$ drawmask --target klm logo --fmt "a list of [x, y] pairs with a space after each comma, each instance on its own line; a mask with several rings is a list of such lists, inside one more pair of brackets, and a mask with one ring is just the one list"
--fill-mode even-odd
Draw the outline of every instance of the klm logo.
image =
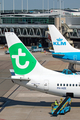
[[53, 45], [66, 45], [66, 42], [62, 42], [63, 40], [64, 39], [59, 38], [55, 40], [57, 40], [57, 42], [53, 42]]

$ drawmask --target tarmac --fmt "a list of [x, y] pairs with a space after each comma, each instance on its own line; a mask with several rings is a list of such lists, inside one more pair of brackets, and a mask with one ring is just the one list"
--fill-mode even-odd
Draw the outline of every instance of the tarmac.
[[[72, 98], [71, 111], [67, 113], [64, 115], [59, 115], [56, 117], [52, 116], [51, 113], [51, 105], [56, 99], [59, 101], [61, 97], [47, 94], [36, 91], [29, 90], [26, 88], [12, 83], [11, 80], [6, 80], [7, 77], [8, 79], [11, 75], [9, 71], [9, 69], [13, 68], [12, 65], [10, 57], [10, 55], [6, 55], [4, 49], [0, 49], [0, 120], [79, 120], [80, 118], [80, 99], [76, 99]], [[35, 52], [37, 53], [32, 53], [35, 57], [40, 63], [41, 64], [45, 67], [49, 69], [55, 70], [61, 72], [63, 69], [68, 68], [68, 63], [62, 61], [54, 58], [52, 57], [51, 53], [47, 52], [45, 53]], [[78, 65], [75, 66], [75, 67], [77, 71], [80, 71], [80, 66]]]

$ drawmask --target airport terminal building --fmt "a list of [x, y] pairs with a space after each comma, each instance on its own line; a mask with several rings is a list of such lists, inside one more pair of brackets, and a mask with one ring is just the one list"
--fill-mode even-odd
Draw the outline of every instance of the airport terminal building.
[[[70, 41], [71, 40], [78, 41], [79, 43], [80, 35], [80, 17], [78, 16], [74, 16], [67, 14], [69, 15], [64, 14], [61, 10], [61, 19], [58, 11], [56, 14], [56, 12], [50, 13], [34, 14], [24, 14], [26, 13], [13, 14], [7, 13], [9, 14], [1, 14], [0, 19], [0, 44], [5, 44], [6, 42], [5, 38], [4, 36], [5, 32], [10, 32], [8, 31], [15, 32], [22, 41], [26, 46], [36, 45], [40, 42], [41, 42], [43, 47], [51, 47], [50, 42], [48, 38], [48, 24], [52, 24], [56, 26], [59, 30], [60, 28], [61, 30], [63, 35]], [[60, 23], [61, 24], [61, 28], [60, 27]]]

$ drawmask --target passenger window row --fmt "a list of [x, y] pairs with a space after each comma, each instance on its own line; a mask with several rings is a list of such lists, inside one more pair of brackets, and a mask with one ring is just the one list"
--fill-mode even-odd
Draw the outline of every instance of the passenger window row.
[[80, 84], [63, 84], [59, 83], [61, 84], [57, 84], [57, 86], [77, 86], [75, 87], [80, 86]]

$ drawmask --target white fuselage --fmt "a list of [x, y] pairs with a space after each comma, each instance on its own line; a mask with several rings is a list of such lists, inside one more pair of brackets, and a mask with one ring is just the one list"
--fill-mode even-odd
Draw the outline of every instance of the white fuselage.
[[62, 76], [58, 75], [49, 75], [51, 76], [45, 75], [47, 76], [43, 75], [45, 76], [41, 75], [43, 76], [34, 76], [30, 78], [32, 80], [28, 81], [30, 82], [22, 80], [21, 82], [20, 80], [18, 81], [14, 80], [14, 82], [27, 88], [39, 91], [50, 94], [62, 96], [66, 96], [67, 92], [69, 95], [70, 93], [73, 94], [73, 97], [80, 97], [80, 76], [78, 75], [60, 75]]

